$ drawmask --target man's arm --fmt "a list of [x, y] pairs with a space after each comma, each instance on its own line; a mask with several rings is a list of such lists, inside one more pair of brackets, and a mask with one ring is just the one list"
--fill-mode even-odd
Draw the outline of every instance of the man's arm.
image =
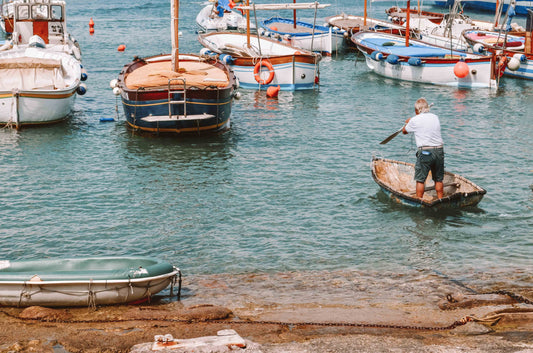
[[408, 118], [405, 122], [405, 123], [402, 129], [402, 133], [404, 134], [408, 134], [407, 130], [406, 132], [406, 127], [409, 122], [411, 118]]

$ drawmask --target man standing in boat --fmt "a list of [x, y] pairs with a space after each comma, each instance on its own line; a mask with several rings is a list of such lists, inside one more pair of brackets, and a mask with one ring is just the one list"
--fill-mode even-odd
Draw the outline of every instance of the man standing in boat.
[[425, 98], [419, 98], [415, 103], [415, 116], [406, 120], [405, 124], [402, 130], [403, 134], [414, 133], [415, 137], [415, 141], [418, 149], [416, 154], [417, 158], [415, 166], [416, 196], [422, 199], [425, 189], [425, 181], [431, 169], [433, 179], [435, 183], [435, 188], [438, 198], [443, 198], [444, 160], [443, 141], [441, 135], [441, 128], [438, 116], [430, 112], [430, 106]]

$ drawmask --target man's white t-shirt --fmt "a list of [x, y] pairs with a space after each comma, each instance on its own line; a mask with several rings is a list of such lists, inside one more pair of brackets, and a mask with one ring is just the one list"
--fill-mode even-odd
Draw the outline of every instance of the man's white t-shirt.
[[415, 140], [417, 147], [442, 146], [443, 142], [441, 135], [440, 121], [437, 115], [428, 112], [419, 114], [410, 119], [408, 123], [405, 127], [405, 130], [409, 133], [415, 133]]

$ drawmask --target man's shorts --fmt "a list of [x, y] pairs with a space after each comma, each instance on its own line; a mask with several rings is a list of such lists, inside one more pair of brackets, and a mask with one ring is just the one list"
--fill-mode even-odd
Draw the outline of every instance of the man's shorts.
[[444, 152], [443, 148], [438, 148], [434, 149], [421, 149], [416, 152], [417, 160], [415, 166], [415, 181], [424, 183], [427, 177], [430, 169], [432, 173], [432, 177], [435, 182], [439, 182], [443, 181], [444, 175]]

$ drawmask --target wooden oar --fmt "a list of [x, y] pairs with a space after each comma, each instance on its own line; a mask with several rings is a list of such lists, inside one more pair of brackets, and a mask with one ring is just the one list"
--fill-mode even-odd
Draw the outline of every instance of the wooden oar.
[[382, 141], [381, 140], [380, 144], [385, 144], [387, 143], [394, 138], [400, 133], [401, 133], [403, 129], [403, 125], [402, 128], [392, 134]]

